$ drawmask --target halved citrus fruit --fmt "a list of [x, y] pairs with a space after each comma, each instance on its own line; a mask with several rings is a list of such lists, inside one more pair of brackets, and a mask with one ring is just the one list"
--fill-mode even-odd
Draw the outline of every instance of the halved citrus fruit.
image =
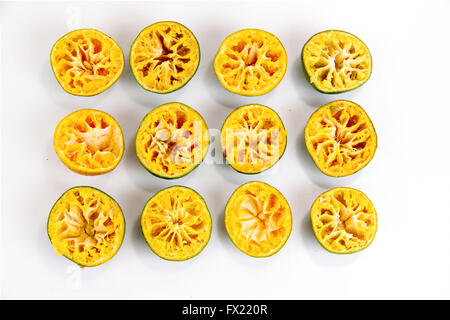
[[131, 69], [138, 83], [145, 89], [157, 93], [168, 93], [176, 90], [184, 86], [194, 75], [198, 67], [200, 59], [200, 49], [197, 40], [192, 32], [180, 23], [169, 21], [163, 21], [151, 25], [142, 30], [132, 44], [130, 52], [130, 63]]
[[368, 47], [357, 37], [347, 32], [335, 30], [327, 30], [319, 33], [310, 38], [304, 46], [302, 52], [302, 60], [305, 73], [310, 83], [319, 91], [323, 93], [339, 93], [355, 89], [365, 83], [370, 77], [372, 70], [372, 58]]
[[140, 125], [136, 135], [136, 153], [139, 160], [144, 167], [151, 173], [159, 177], [168, 179], [179, 178], [187, 174], [193, 170], [203, 161], [209, 146], [209, 135], [207, 126], [200, 114], [193, 109], [181, 103], [174, 102], [165, 104], [153, 109], [145, 116]]
[[374, 238], [377, 230], [377, 214], [371, 201], [365, 194], [358, 190], [350, 188], [339, 187], [329, 190], [318, 197], [313, 204], [310, 212], [313, 231], [317, 239], [324, 248], [333, 253], [353, 253], [361, 250], [370, 245]]
[[320, 170], [327, 175], [335, 177], [340, 177], [350, 175], [358, 171], [368, 164], [373, 157], [377, 147], [377, 136], [373, 125], [370, 119], [366, 113], [360, 106], [353, 102], [344, 100], [338, 100], [325, 105], [319, 108], [310, 118], [306, 125], [304, 133], [306, 146], [312, 158]]
[[292, 228], [292, 220], [291, 211], [288, 202], [278, 190], [268, 184], [258, 181], [254, 181], [242, 185], [236, 189], [228, 201], [225, 210], [225, 225], [228, 235], [237, 248], [246, 254], [253, 257], [267, 257], [273, 255], [283, 247], [289, 236]]
[[141, 223], [142, 231], [146, 241], [153, 252], [162, 258], [168, 260], [180, 261], [189, 259], [200, 253], [208, 243], [211, 234], [212, 222], [210, 214], [204, 199], [194, 190], [183, 186], [174, 186], [162, 190], [156, 194], [148, 201], [143, 210], [141, 217]]
[[125, 230], [125, 220], [122, 212], [117, 202], [105, 193], [95, 188], [84, 186], [70, 188], [60, 197], [54, 205], [49, 214], [47, 227], [48, 235], [53, 246], [57, 253], [62, 255], [81, 266], [91, 267], [99, 265], [111, 259], [118, 251], [123, 241]]
[[90, 96], [98, 94], [109, 88], [120, 76], [123, 70], [124, 64], [124, 58], [122, 50], [114, 40], [98, 30], [92, 29], [81, 29], [70, 32], [59, 39], [52, 47], [50, 57], [52, 69], [57, 80], [64, 90], [73, 95], [86, 96]]
[[117, 166], [123, 156], [124, 148], [124, 144], [122, 132], [120, 126], [114, 118], [108, 114], [102, 111], [91, 109], [81, 109], [68, 115], [59, 122], [55, 130], [53, 143], [55, 151], [63, 163], [70, 169], [80, 174], [91, 175], [103, 174], [112, 170]]
[[222, 150], [228, 162], [232, 168], [242, 173], [252, 174], [261, 172], [273, 166], [282, 156], [286, 148], [287, 140], [287, 133], [281, 119], [275, 111], [268, 107], [257, 104], [253, 104], [240, 107], [232, 112], [227, 118], [222, 126], [221, 135]]
[[254, 96], [266, 94], [277, 86], [282, 79], [286, 71], [287, 65], [287, 56], [284, 47], [278, 38], [274, 35], [264, 30], [252, 29], [245, 29], [236, 32], [228, 36], [221, 45], [214, 61], [214, 69], [217, 76], [222, 85], [228, 90], [234, 93], [247, 96]]

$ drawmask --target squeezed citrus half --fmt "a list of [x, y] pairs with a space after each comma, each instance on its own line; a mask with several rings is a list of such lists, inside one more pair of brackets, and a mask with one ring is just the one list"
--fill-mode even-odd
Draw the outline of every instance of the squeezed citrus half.
[[329, 190], [318, 197], [313, 204], [310, 212], [313, 231], [317, 239], [324, 248], [329, 251], [335, 253], [353, 253], [361, 250], [370, 245], [374, 238], [377, 230], [377, 214], [373, 205], [369, 198], [363, 193], [357, 189], [339, 187]]
[[305, 143], [310, 155], [319, 169], [328, 176], [339, 177], [350, 175], [358, 171], [367, 165], [374, 156], [377, 146], [377, 136], [373, 125], [370, 119], [366, 113], [360, 106], [353, 102], [344, 100], [337, 100], [321, 107], [312, 115], [308, 121], [304, 131]]
[[261, 172], [273, 166], [283, 155], [287, 144], [287, 132], [278, 114], [270, 108], [259, 104], [253, 104], [240, 107], [232, 112], [227, 118], [224, 123], [221, 130], [221, 139], [222, 149], [227, 161], [232, 168], [241, 173], [252, 174]]
[[55, 76], [62, 88], [70, 94], [82, 96], [90, 96], [98, 94], [109, 88], [120, 76], [123, 70], [124, 64], [124, 58], [122, 50], [114, 40], [98, 30], [92, 29], [81, 29], [70, 32], [59, 39], [52, 47], [50, 57], [52, 69]]
[[132, 44], [130, 52], [130, 63], [131, 69], [138, 83], [145, 89], [157, 93], [168, 93], [181, 88], [192, 78], [198, 67], [200, 60], [200, 49], [197, 40], [192, 32], [182, 24], [171, 21], [163, 21], [151, 25], [143, 29]]
[[47, 227], [48, 235], [53, 246], [57, 253], [62, 255], [81, 266], [91, 267], [99, 265], [111, 259], [118, 251], [123, 241], [125, 230], [125, 220], [122, 212], [117, 202], [105, 193], [92, 187], [81, 186], [69, 189], [60, 197], [54, 205], [49, 214]]
[[280, 82], [284, 76], [287, 66], [287, 56], [284, 48], [280, 40], [274, 35], [266, 31], [257, 29], [245, 29], [236, 32], [230, 35], [224, 40], [217, 53], [214, 62], [214, 70], [219, 80], [224, 87], [231, 92], [242, 95], [249, 96], [263, 95], [274, 89]]
[[70, 114], [61, 120], [55, 129], [53, 143], [55, 151], [63, 163], [70, 169], [80, 174], [91, 175], [103, 174], [112, 170], [117, 166], [123, 156], [124, 148], [123, 134], [119, 125], [115, 119], [105, 112], [93, 109], [81, 109]]
[[159, 177], [168, 179], [179, 178], [187, 174], [193, 170], [203, 161], [209, 146], [209, 135], [207, 126], [200, 114], [193, 109], [181, 103], [174, 102], [159, 106], [151, 111], [145, 116], [140, 125], [136, 135], [136, 153], [139, 160], [144, 167], [151, 173]]
[[152, 251], [162, 258], [168, 260], [174, 260], [178, 261], [190, 259], [200, 253], [207, 244], [211, 234], [212, 221], [209, 211], [203, 198], [195, 190], [182, 186], [174, 186], [162, 190], [155, 195], [148, 201], [143, 210], [141, 217], [141, 226], [145, 239]]
[[233, 243], [243, 252], [252, 257], [267, 257], [273, 255], [283, 247], [289, 236], [292, 228], [292, 217], [290, 208], [288, 202], [278, 190], [264, 182], [254, 181], [242, 185], [236, 189], [228, 201], [225, 210], [225, 226], [228, 234]]
[[319, 33], [310, 38], [304, 46], [302, 52], [302, 60], [305, 73], [310, 83], [319, 91], [325, 93], [338, 93], [352, 90], [364, 84], [370, 77], [372, 70], [372, 58], [368, 47], [357, 37], [347, 32], [335, 30], [327, 30]]

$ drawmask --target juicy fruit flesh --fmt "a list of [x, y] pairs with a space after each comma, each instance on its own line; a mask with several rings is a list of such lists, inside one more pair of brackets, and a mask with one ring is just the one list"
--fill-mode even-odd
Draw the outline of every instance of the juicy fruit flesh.
[[54, 72], [59, 82], [65, 90], [72, 94], [83, 95], [93, 95], [102, 92], [115, 82], [122, 72], [124, 64], [123, 54], [120, 48], [112, 39], [100, 32], [95, 30], [77, 30], [70, 33], [58, 40], [53, 49], [51, 59]]
[[73, 261], [83, 266], [93, 266], [107, 261], [116, 253], [120, 246], [122, 241], [125, 229], [124, 221], [122, 212], [116, 202], [104, 193], [89, 187], [77, 187], [66, 192], [57, 202], [50, 213], [49, 226], [49, 233], [51, 241], [58, 254], [62, 254]]
[[206, 125], [200, 115], [192, 109], [184, 105], [177, 103], [172, 103], [157, 108], [151, 111], [146, 117], [139, 128], [136, 139], [136, 148], [138, 157], [145, 167], [153, 173], [166, 177], [177, 177], [187, 173], [202, 161], [206, 153], [208, 147], [209, 141]]
[[71, 114], [59, 123], [55, 132], [54, 143], [57, 154], [66, 165], [71, 169], [77, 172], [87, 174], [95, 174], [109, 171], [116, 167], [123, 154], [123, 139], [120, 127], [114, 119], [106, 113], [89, 109], [83, 109]]
[[166, 92], [178, 89], [184, 85], [194, 74], [199, 63], [200, 55], [199, 47], [197, 41], [192, 33], [187, 28], [177, 23], [165, 22], [150, 26], [143, 30], [138, 37], [132, 47], [130, 63], [133, 71], [139, 83], [147, 89], [156, 92]]
[[208, 242], [211, 231], [211, 219], [206, 205], [203, 199], [194, 191], [190, 189], [182, 187], [172, 187], [160, 192], [150, 199], [145, 208], [142, 216], [141, 223], [144, 235], [151, 249], [160, 257], [171, 260], [186, 260], [198, 254]]
[[360, 40], [350, 34], [338, 31], [327, 31], [319, 34], [311, 38], [305, 46], [303, 53], [303, 61], [306, 71], [310, 78], [310, 82], [316, 86], [319, 90], [326, 92], [335, 92], [349, 90], [357, 87], [366, 81], [370, 77], [371, 71], [371, 57], [368, 49]]
[[220, 81], [226, 89], [232, 92], [245, 95], [258, 95], [266, 93], [276, 87], [283, 77], [287, 66], [287, 55], [280, 41], [273, 35], [267, 32], [260, 30], [241, 30], [225, 39], [214, 61], [214, 69]]
[[258, 257], [262, 257], [269, 256], [277, 251], [283, 246], [290, 234], [292, 222], [291, 213], [288, 203], [282, 195], [274, 188], [261, 182], [252, 182], [243, 185], [237, 189], [230, 199], [225, 211], [225, 223], [228, 234], [237, 247], [245, 253], [251, 256]]
[[310, 153], [319, 168], [325, 173], [332, 176], [343, 176], [351, 174], [357, 171], [366, 165], [372, 158], [376, 150], [377, 140], [375, 131], [369, 118], [362, 108], [352, 102], [346, 101], [336, 101], [320, 108], [309, 120], [305, 129], [305, 142]]
[[239, 171], [247, 173], [255, 173], [263, 171], [273, 165], [282, 155], [286, 146], [286, 132], [280, 119], [276, 113], [271, 109], [261, 105], [251, 105], [239, 108], [232, 113], [226, 120], [223, 126], [221, 134], [222, 143], [222, 147], [228, 162], [232, 167]]
[[371, 242], [375, 236], [377, 225], [377, 218], [375, 210], [370, 200], [361, 192], [357, 190], [346, 188], [337, 188], [331, 190], [320, 196], [313, 205], [311, 212], [312, 223], [314, 231], [319, 241], [327, 249], [334, 252], [343, 253], [351, 253], [367, 247]]

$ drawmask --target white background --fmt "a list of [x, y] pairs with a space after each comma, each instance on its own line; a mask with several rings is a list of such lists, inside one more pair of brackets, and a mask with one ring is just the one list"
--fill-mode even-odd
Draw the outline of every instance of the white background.
[[[1, 45], [1, 219], [2, 297], [7, 298], [145, 298], [151, 299], [232, 298], [268, 299], [331, 298], [450, 298], [450, 218], [449, 129], [450, 107], [448, 92], [450, 88], [450, 1], [308, 1], [291, 2], [217, 3], [125, 3], [119, 2], [87, 3], [0, 3]], [[235, 107], [250, 103], [261, 103], [276, 109], [289, 131], [287, 150], [277, 167], [257, 176], [242, 175], [222, 164], [213, 164], [211, 154], [200, 167], [181, 180], [167, 181], [152, 176], [138, 163], [134, 150], [134, 138], [139, 122], [151, 108], [170, 101], [179, 101], [198, 109], [215, 135], [225, 118]], [[142, 28], [159, 20], [176, 20], [188, 26], [199, 40], [202, 56], [199, 69], [188, 85], [176, 92], [165, 95], [150, 93], [141, 88], [130, 73], [128, 60], [121, 78], [109, 90], [95, 97], [75, 97], [63, 91], [53, 76], [49, 62], [50, 47], [59, 37], [74, 28], [85, 27], [97, 28], [115, 39], [128, 57], [130, 44]], [[90, 185], [100, 188], [115, 198], [124, 210], [127, 226], [123, 246], [112, 260], [98, 267], [81, 269], [54, 252], [46, 233], [47, 215], [53, 204], [66, 189], [78, 185]], [[307, 119], [319, 106], [340, 98], [352, 100], [363, 106], [373, 121], [379, 137], [379, 147], [372, 162], [357, 174], [344, 178], [328, 178], [316, 168], [306, 151], [302, 134]], [[141, 236], [138, 220], [145, 202], [158, 190], [174, 184], [188, 185], [204, 196], [213, 218], [213, 230], [210, 242], [201, 254], [187, 262], [167, 262], [152, 253]], [[282, 250], [271, 258], [257, 259], [242, 254], [229, 240], [223, 225], [223, 210], [229, 196], [240, 184], [255, 179], [265, 181], [279, 189], [289, 201], [294, 216], [291, 236]], [[277, 88], [263, 97], [244, 97], [227, 92], [220, 84], [213, 71], [212, 62], [219, 45], [229, 33], [248, 27], [265, 29], [277, 35], [288, 53], [288, 71]], [[53, 130], [60, 119], [81, 107], [92, 107], [106, 111], [118, 120], [124, 133], [126, 148], [124, 158], [115, 170], [102, 176], [88, 177], [71, 172], [58, 159], [52, 147]], [[315, 91], [306, 81], [301, 69], [300, 52], [305, 41], [314, 34], [325, 29], [341, 29], [354, 33], [369, 45], [374, 61], [372, 78], [362, 87], [347, 94], [327, 95]], [[334, 255], [321, 248], [310, 230], [309, 207], [319, 194], [335, 186], [355, 187], [366, 193], [374, 203], [379, 217], [378, 233], [370, 247], [354, 255]]]

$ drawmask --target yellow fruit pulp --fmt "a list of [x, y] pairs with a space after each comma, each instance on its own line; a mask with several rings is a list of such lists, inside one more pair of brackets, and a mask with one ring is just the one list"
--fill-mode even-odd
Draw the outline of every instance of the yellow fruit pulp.
[[352, 253], [366, 248], [373, 240], [375, 236], [377, 228], [377, 215], [374, 206], [368, 197], [360, 191], [349, 188], [336, 188], [326, 192], [317, 198], [311, 209], [311, 218], [313, 230], [318, 240], [326, 250], [336, 253]]
[[80, 174], [93, 175], [105, 173], [114, 169], [118, 164], [123, 156], [124, 146], [122, 131], [115, 119], [108, 114], [99, 110], [89, 109], [81, 109], [70, 114], [61, 120], [57, 126], [54, 135], [54, 148], [58, 156], [68, 168]]
[[121, 210], [117, 203], [110, 197], [101, 191], [90, 187], [75, 187], [65, 192], [55, 204], [50, 213], [48, 221], [48, 233], [53, 246], [57, 253], [63, 255], [81, 266], [95, 266], [104, 263], [114, 256], [119, 249], [124, 237], [125, 229], [125, 221]]
[[193, 109], [181, 103], [169, 103], [158, 107], [149, 112], [141, 123], [136, 136], [136, 153], [141, 163], [152, 173], [158, 176], [166, 178], [178, 178], [192, 171], [203, 159], [206, 154], [209, 143], [209, 138], [208, 129], [202, 117]]
[[280, 250], [287, 240], [290, 234], [292, 226], [292, 220], [291, 211], [287, 201], [280, 192], [270, 185], [260, 182], [255, 181], [244, 184], [237, 189], [230, 198], [225, 209], [225, 224], [228, 234], [233, 242], [240, 250], [249, 255], [255, 257], [266, 257], [272, 255]]
[[160, 257], [169, 260], [185, 260], [193, 257], [202, 251], [208, 242], [210, 237], [212, 222], [208, 209], [204, 200], [199, 194], [190, 188], [179, 186], [175, 186], [163, 190], [158, 193], [148, 201], [142, 213], [141, 220], [141, 225], [144, 236], [151, 249]]
[[332, 30], [322, 32], [315, 35], [305, 44], [302, 54], [303, 64], [310, 81], [317, 89], [325, 93], [334, 93], [346, 91], [357, 88], [368, 80], [371, 74], [372, 68], [372, 59], [368, 48], [362, 41], [350, 33]]
[[70, 32], [58, 40], [53, 47], [51, 51], [51, 63], [53, 71], [58, 81], [64, 90], [74, 95], [87, 96], [95, 95], [102, 92], [111, 86], [120, 76], [123, 70], [124, 64], [124, 59], [122, 50], [114, 40], [101, 32], [93, 29], [81, 29]]
[[198, 67], [200, 59], [200, 49], [197, 41], [193, 33], [183, 25], [175, 22], [160, 22], [149, 26], [142, 30], [132, 45], [130, 53], [130, 65], [136, 80], [147, 90], [159, 93], [167, 93], [178, 89], [185, 85], [192, 77], [195, 73]]
[[267, 169], [277, 162], [283, 154], [286, 147], [287, 137], [287, 133], [281, 120], [277, 113], [273, 110], [262, 105], [253, 104], [241, 107], [232, 112], [225, 121], [221, 131], [221, 136], [222, 148], [228, 162], [233, 168], [240, 172], [247, 173], [257, 173]]
[[278, 38], [272, 34], [263, 30], [251, 29], [245, 29], [234, 33], [227, 37], [222, 44], [214, 60], [214, 66], [215, 72], [219, 80], [226, 89], [234, 93], [250, 96], [262, 95], [270, 91], [276, 87], [282, 79], [286, 71], [287, 65], [287, 56], [284, 47]]
[[322, 172], [328, 175], [336, 177], [346, 176], [356, 172], [365, 166], [374, 156], [377, 146], [377, 136], [373, 125], [370, 119], [363, 109], [355, 103], [343, 100], [339, 100], [330, 103], [319, 108], [310, 118], [305, 128], [305, 142], [308, 150], [315, 163]]

